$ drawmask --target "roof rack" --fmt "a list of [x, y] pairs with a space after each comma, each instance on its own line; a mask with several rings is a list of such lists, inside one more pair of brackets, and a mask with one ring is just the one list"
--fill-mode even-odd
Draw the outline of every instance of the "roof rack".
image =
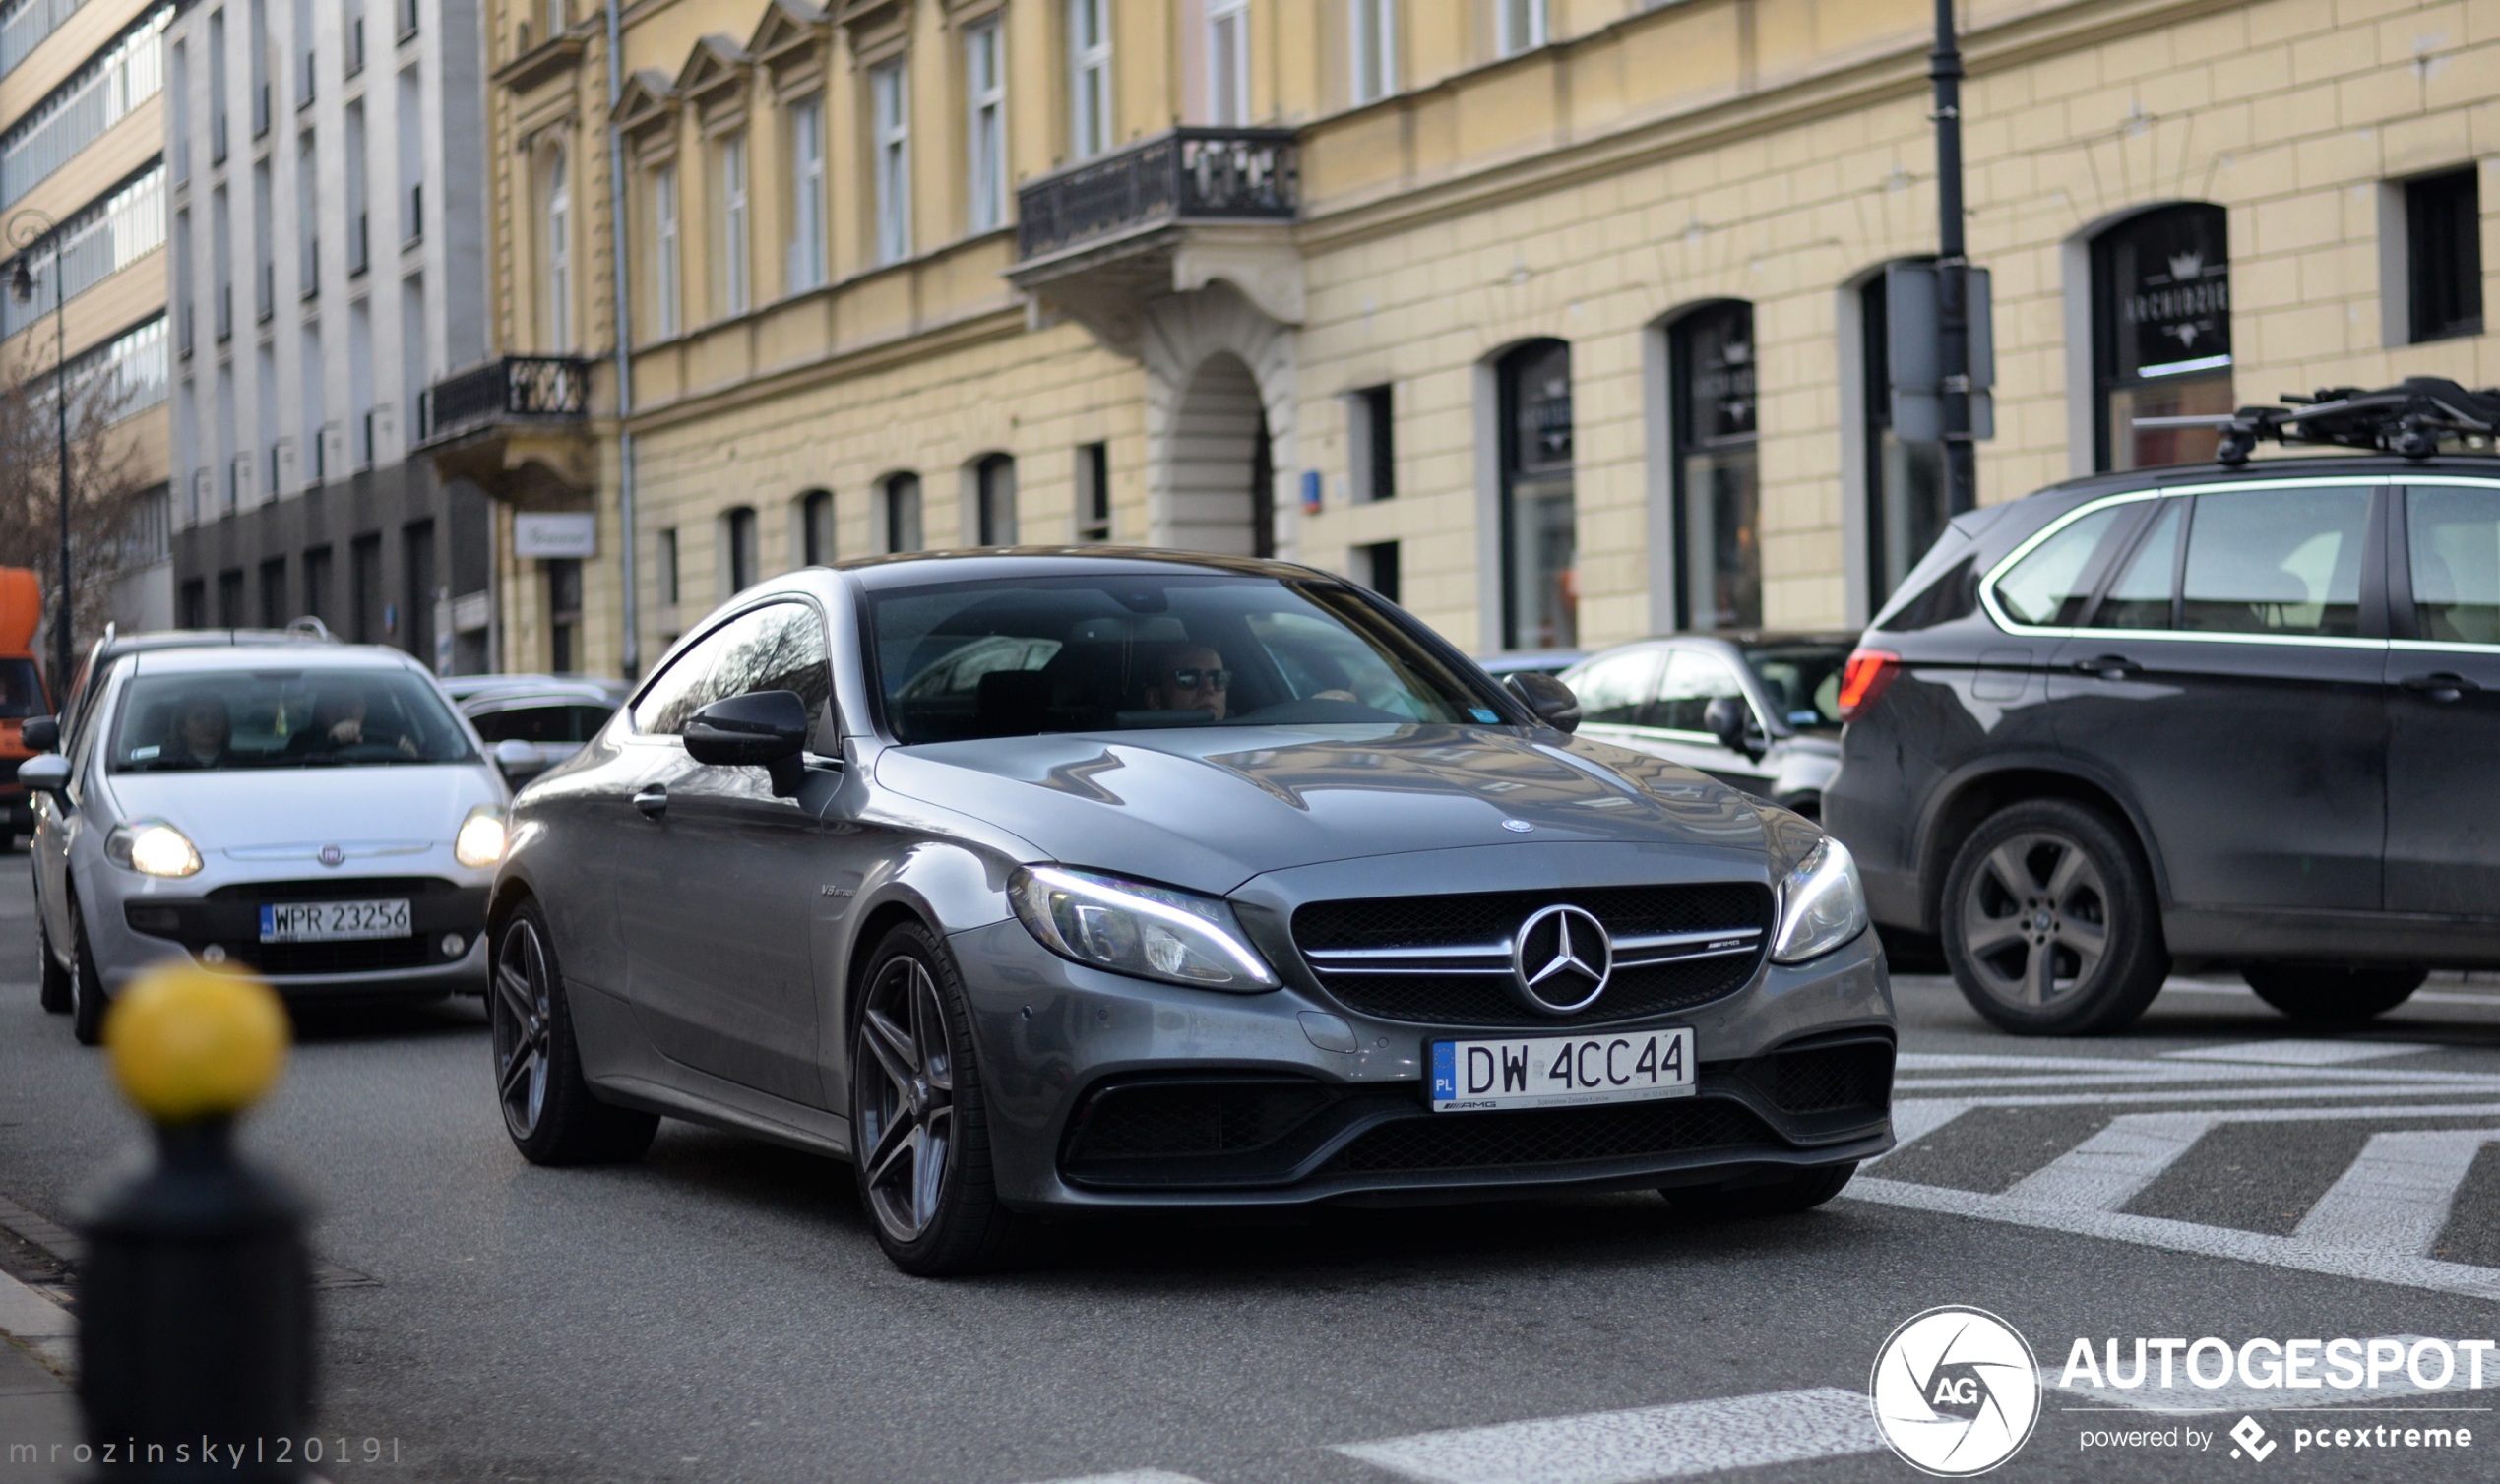
[[2271, 440], [2287, 445], [2329, 446], [2388, 452], [2411, 459], [2426, 459], [2439, 452], [2443, 439], [2459, 441], [2470, 449], [2489, 450], [2500, 435], [2500, 388], [2475, 392], [2443, 378], [2410, 377], [2394, 387], [2372, 392], [2357, 388], [2325, 388], [2308, 397], [2284, 394], [2281, 405], [2249, 405], [2226, 417], [2139, 419], [2138, 423], [2214, 426], [2222, 432], [2215, 458], [2227, 466], [2245, 464], [2258, 441]]

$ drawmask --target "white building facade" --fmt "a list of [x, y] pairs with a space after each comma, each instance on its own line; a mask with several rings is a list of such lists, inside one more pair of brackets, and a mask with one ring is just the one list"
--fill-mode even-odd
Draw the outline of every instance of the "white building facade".
[[486, 351], [480, 31], [474, 0], [184, 0], [167, 33], [166, 163], [171, 253], [173, 536], [176, 619], [184, 624], [254, 627], [315, 615], [344, 639], [396, 645], [448, 674], [487, 667], [489, 531], [482, 496], [413, 459], [425, 388], [447, 370], [480, 361]]

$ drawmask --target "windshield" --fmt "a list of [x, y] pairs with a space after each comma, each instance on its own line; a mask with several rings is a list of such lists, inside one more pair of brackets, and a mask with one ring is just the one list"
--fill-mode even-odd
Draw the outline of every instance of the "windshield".
[[0, 658], [0, 718], [22, 718], [44, 713], [45, 708], [35, 666], [30, 658]]
[[1838, 731], [1842, 724], [1837, 697], [1850, 647], [1844, 644], [1797, 643], [1749, 647], [1742, 651], [1746, 661], [1761, 680], [1776, 712], [1793, 729]]
[[1225, 576], [1126, 574], [931, 585], [872, 593], [870, 624], [889, 723], [904, 743], [1075, 731], [1184, 726], [1390, 722], [1501, 723], [1493, 699], [1354, 591], [1335, 584]]
[[404, 670], [268, 670], [140, 676], [126, 690], [109, 758], [113, 772], [200, 771], [467, 762], [476, 756], [446, 703], [426, 679]]

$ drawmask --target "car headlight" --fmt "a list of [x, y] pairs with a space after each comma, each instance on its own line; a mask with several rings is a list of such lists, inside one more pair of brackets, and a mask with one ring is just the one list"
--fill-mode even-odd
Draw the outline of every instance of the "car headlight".
[[507, 827], [501, 810], [487, 804], [473, 808], [463, 821], [456, 835], [454, 847], [456, 860], [467, 867], [487, 867], [497, 865], [503, 857], [507, 844]]
[[1122, 973], [1189, 986], [1244, 992], [1272, 990], [1280, 981], [1261, 956], [1243, 938], [1230, 907], [1220, 900], [1169, 889], [1054, 867], [1019, 867], [1010, 878], [1009, 897], [1017, 916], [1040, 943], [1063, 958]]
[[106, 837], [106, 857], [116, 864], [153, 877], [179, 878], [191, 876], [203, 869], [203, 860], [197, 848], [181, 832], [161, 820], [143, 820], [115, 827]]
[[1780, 921], [1771, 956], [1774, 962], [1796, 964], [1838, 949], [1863, 932], [1869, 921], [1863, 891], [1852, 857], [1839, 840], [1827, 837], [1781, 881], [1779, 892]]

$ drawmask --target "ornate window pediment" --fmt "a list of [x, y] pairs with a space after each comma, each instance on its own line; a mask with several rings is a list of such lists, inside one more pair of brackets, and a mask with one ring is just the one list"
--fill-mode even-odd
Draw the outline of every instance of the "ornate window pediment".
[[746, 86], [753, 58], [729, 37], [715, 33], [701, 37], [677, 78], [675, 91], [680, 97], [710, 108]]
[[821, 46], [832, 28], [827, 12], [803, 0], [771, 0], [746, 49], [755, 62], [777, 71], [796, 65], [804, 65], [821, 60]]
[[609, 120], [623, 133], [630, 136], [657, 128], [673, 120], [678, 110], [679, 93], [669, 78], [656, 69], [643, 69], [632, 74], [626, 81]]

